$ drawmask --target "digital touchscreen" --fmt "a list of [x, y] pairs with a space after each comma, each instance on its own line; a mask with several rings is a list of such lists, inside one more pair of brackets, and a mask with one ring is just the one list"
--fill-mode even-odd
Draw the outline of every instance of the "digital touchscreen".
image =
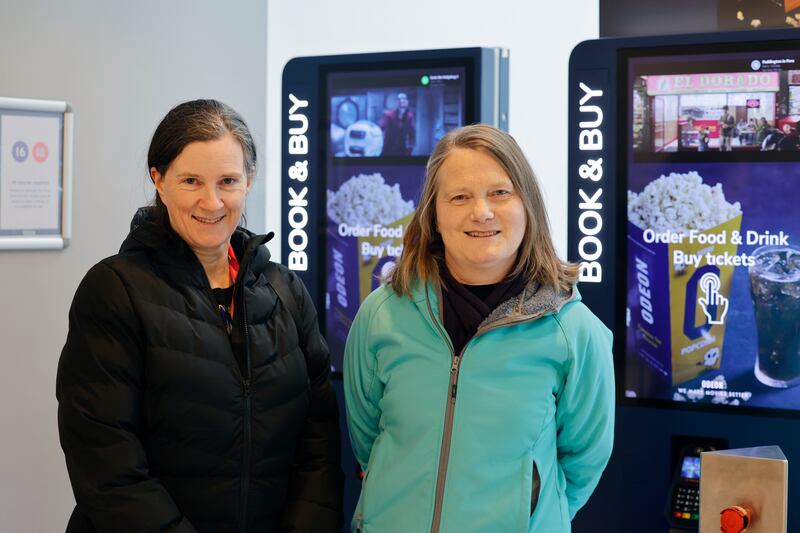
[[449, 67], [329, 72], [326, 85], [328, 110], [326, 124], [329, 134], [326, 158], [327, 186], [325, 251], [326, 259], [325, 334], [330, 347], [334, 369], [340, 370], [346, 337], [361, 301], [379, 285], [381, 278], [390, 272], [402, 250], [404, 231], [416, 207], [424, 177], [427, 158], [444, 133], [467, 123], [466, 86], [466, 67]]
[[681, 479], [688, 481], [699, 481], [700, 477], [700, 466], [701, 464], [700, 457], [696, 456], [684, 456], [681, 465]]
[[795, 208], [800, 201], [800, 51], [785, 47], [769, 50], [755, 44], [749, 51], [741, 43], [737, 51], [683, 49], [660, 55], [638, 51], [625, 51], [620, 57], [625, 75], [627, 230], [624, 388], [626, 397], [788, 410], [800, 408], [800, 221]]

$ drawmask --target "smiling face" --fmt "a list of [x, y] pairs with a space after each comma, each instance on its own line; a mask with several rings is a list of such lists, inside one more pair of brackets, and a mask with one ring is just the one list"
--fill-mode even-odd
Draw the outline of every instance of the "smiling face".
[[484, 151], [462, 148], [457, 148], [450, 153], [442, 164], [437, 174], [436, 215], [437, 228], [444, 243], [445, 261], [449, 271], [459, 282], [474, 285], [498, 283], [511, 271], [515, 264], [518, 250], [523, 239], [526, 225], [526, 218], [524, 205], [503, 167]]
[[222, 137], [208, 142], [193, 142], [187, 145], [171, 163], [163, 175], [152, 167], [150, 173], [159, 195], [167, 209], [171, 228], [199, 255], [226, 254], [230, 238], [240, 220], [245, 204], [246, 195], [251, 185], [245, 172], [243, 147], [229, 132]]

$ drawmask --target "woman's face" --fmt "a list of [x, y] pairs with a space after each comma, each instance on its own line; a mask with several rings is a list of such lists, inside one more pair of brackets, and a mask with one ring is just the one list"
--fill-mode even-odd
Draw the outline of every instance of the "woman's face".
[[153, 167], [150, 172], [160, 197], [167, 209], [171, 226], [178, 234], [195, 252], [209, 254], [227, 252], [229, 241], [241, 217], [250, 185], [244, 170], [244, 156], [242, 146], [229, 132], [217, 140], [189, 143], [172, 162], [163, 176]]
[[526, 218], [523, 202], [504, 169], [490, 155], [478, 150], [456, 148], [444, 161], [438, 172], [438, 187], [436, 198], [437, 228], [443, 239], [446, 265], [453, 276], [462, 283], [475, 285], [497, 283], [507, 275], [515, 264], [517, 253], [525, 232]]

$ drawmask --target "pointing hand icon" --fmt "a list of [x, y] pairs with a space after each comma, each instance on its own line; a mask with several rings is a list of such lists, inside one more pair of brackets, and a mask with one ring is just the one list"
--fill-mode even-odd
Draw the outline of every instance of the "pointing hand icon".
[[719, 291], [721, 283], [719, 278], [716, 274], [709, 272], [702, 276], [700, 282], [700, 287], [704, 294], [697, 300], [708, 320], [709, 324], [716, 325], [723, 324], [728, 310], [729, 301]]

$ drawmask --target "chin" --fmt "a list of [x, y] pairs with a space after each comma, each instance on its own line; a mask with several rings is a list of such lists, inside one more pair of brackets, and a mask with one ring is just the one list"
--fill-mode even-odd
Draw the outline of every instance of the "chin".
[[472, 262], [476, 267], [483, 268], [490, 268], [494, 265], [502, 265], [506, 263], [509, 259], [508, 257], [496, 256], [484, 256], [473, 258]]
[[511, 258], [505, 257], [484, 257], [480, 259], [473, 261], [474, 268], [484, 271], [489, 271], [496, 270], [502, 276], [506, 275], [509, 270], [513, 269], [514, 263]]
[[225, 247], [229, 243], [231, 234], [226, 233], [224, 234], [211, 236], [207, 235], [198, 235], [193, 241], [193, 246], [198, 248], [209, 249], [215, 249], [224, 245]]

